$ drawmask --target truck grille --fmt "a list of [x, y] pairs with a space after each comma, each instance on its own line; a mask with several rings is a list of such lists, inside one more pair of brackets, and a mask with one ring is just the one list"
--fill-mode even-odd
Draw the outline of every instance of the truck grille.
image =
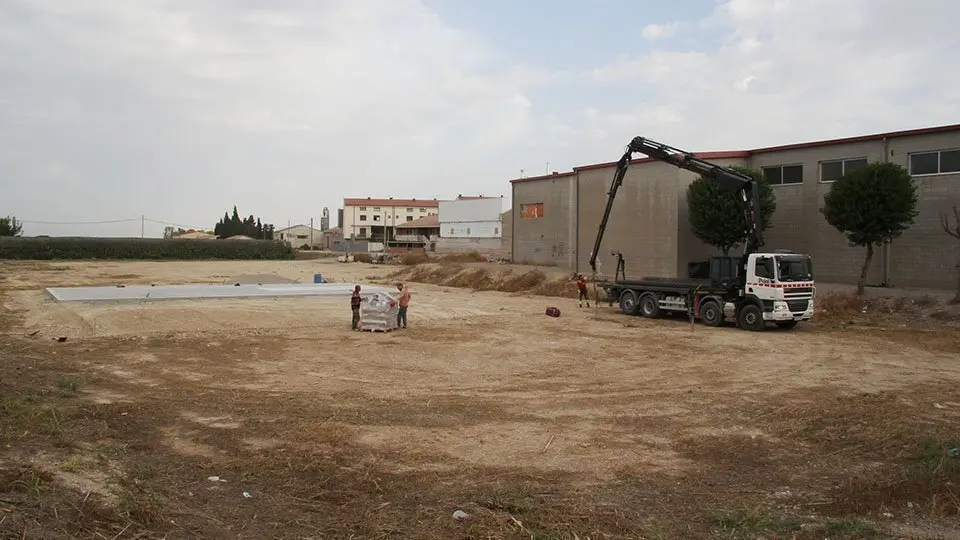
[[801, 300], [787, 300], [788, 309], [792, 312], [804, 312], [807, 310], [809, 303], [809, 299], [805, 299]]

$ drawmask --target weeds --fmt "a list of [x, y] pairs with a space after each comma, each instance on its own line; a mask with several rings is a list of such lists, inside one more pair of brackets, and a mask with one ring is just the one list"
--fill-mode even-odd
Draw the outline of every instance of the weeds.
[[56, 380], [56, 386], [60, 389], [72, 393], [76, 393], [78, 389], [77, 383], [73, 380], [60, 378]]

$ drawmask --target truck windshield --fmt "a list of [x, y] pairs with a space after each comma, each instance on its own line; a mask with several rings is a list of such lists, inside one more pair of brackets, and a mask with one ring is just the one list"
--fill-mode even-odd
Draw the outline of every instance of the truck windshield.
[[809, 281], [813, 280], [812, 260], [808, 257], [788, 257], [776, 256], [778, 279], [787, 282], [798, 281]]

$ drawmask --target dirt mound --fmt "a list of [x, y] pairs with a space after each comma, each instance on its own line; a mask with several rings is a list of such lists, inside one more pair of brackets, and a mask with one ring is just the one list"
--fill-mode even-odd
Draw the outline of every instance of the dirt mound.
[[575, 285], [566, 278], [549, 278], [543, 271], [536, 269], [521, 271], [478, 268], [448, 263], [446, 264], [426, 264], [396, 271], [389, 276], [392, 279], [470, 289], [477, 291], [496, 291], [520, 294], [532, 294], [559, 297], [576, 297]]

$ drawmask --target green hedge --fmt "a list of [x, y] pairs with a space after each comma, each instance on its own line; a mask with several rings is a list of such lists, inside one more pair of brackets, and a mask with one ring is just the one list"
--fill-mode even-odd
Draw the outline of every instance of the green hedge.
[[35, 260], [129, 259], [146, 260], [193, 260], [230, 259], [253, 260], [257, 259], [276, 260], [294, 258], [294, 249], [280, 241], [244, 240], [149, 239], [135, 238], [45, 237], [0, 237], [0, 259]]

